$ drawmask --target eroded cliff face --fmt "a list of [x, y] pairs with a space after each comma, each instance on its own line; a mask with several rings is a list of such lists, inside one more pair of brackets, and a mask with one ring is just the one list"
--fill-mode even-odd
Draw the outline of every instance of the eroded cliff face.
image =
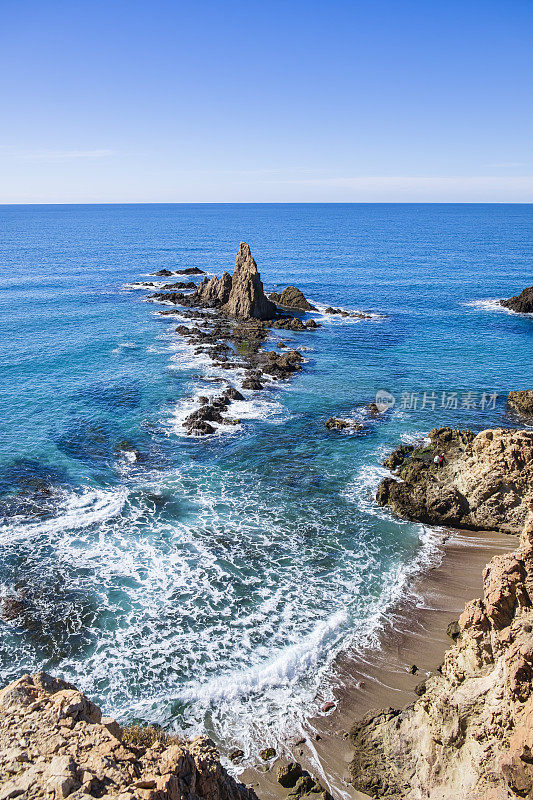
[[230, 777], [221, 765], [214, 744], [206, 737], [198, 737], [192, 741], [156, 740], [149, 746], [138, 747], [126, 743], [122, 730], [114, 720], [103, 718], [99, 708], [70, 684], [41, 672], [32, 676], [26, 675], [0, 691], [0, 798], [55, 799], [68, 797], [72, 800], [87, 800], [92, 797], [110, 800], [257, 800], [255, 793]]
[[[495, 523], [487, 527], [508, 531], [523, 521], [520, 543], [517, 551], [493, 558], [483, 573], [483, 598], [469, 602], [459, 620], [459, 634], [455, 645], [449, 650], [439, 671], [419, 687], [420, 698], [402, 711], [389, 709], [370, 713], [353, 727], [351, 735], [355, 751], [350, 773], [355, 787], [373, 797], [408, 800], [504, 800], [521, 797], [533, 798], [533, 525], [532, 436], [529, 432], [493, 430], [478, 434], [453, 435], [455, 458], [449, 448], [446, 485], [458, 487], [472, 510], [483, 515], [474, 518]], [[435, 485], [422, 479], [422, 484], [433, 491]]]

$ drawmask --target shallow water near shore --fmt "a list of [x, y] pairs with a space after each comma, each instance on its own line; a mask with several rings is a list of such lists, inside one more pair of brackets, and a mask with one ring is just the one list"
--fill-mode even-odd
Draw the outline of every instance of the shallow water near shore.
[[[400, 441], [410, 441], [441, 424], [479, 429], [517, 424], [504, 410], [507, 391], [533, 386], [531, 350], [533, 318], [501, 311], [493, 300], [514, 295], [533, 282], [532, 206], [397, 205], [131, 205], [97, 206], [0, 207], [1, 226], [3, 408], [0, 453], [0, 594], [22, 600], [24, 616], [1, 623], [0, 676], [3, 683], [23, 673], [43, 669], [71, 680], [122, 721], [144, 719], [189, 734], [207, 731], [219, 744], [240, 746], [252, 757], [261, 746], [291, 735], [307, 715], [316, 713], [339, 679], [330, 668], [338, 654], [377, 643], [384, 613], [408, 591], [412, 577], [438, 559], [439, 532], [395, 520], [372, 502], [384, 455]], [[217, 378], [229, 376], [194, 354], [175, 330], [179, 319], [158, 315], [161, 306], [143, 302], [144, 293], [125, 288], [158, 270], [197, 266], [208, 272], [231, 271], [240, 240], [249, 242], [267, 291], [294, 284], [319, 308], [320, 330], [276, 336], [301, 349], [307, 363], [289, 382], [275, 382], [232, 407], [242, 424], [204, 439], [186, 437], [181, 423], [198, 395], [216, 392]], [[389, 391], [397, 402], [383, 418], [373, 420], [366, 407], [380, 389]], [[326, 431], [323, 421], [332, 415], [362, 420], [362, 433]], [[322, 313], [328, 305], [372, 312], [372, 319], [341, 318]]]

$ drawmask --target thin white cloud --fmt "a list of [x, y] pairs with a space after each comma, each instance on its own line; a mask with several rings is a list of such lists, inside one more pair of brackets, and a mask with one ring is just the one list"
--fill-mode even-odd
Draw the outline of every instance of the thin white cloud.
[[499, 163], [494, 163], [486, 165], [487, 170], [488, 169], [494, 168], [498, 169], [517, 168], [522, 168], [530, 166], [525, 162], [503, 162]]
[[114, 151], [110, 149], [70, 150], [48, 150], [32, 151], [2, 146], [0, 149], [0, 155], [9, 158], [13, 158], [19, 160], [49, 162], [57, 162], [74, 160], [79, 159], [99, 159], [106, 158], [113, 155]]

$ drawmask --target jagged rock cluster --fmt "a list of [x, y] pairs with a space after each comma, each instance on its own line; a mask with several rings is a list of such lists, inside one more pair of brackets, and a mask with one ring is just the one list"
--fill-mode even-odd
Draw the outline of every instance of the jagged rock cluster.
[[214, 744], [206, 736], [184, 742], [170, 737], [156, 738], [146, 746], [135, 746], [128, 743], [123, 731], [114, 719], [102, 717], [100, 709], [69, 683], [42, 673], [31, 676], [26, 675], [0, 691], [0, 799], [5, 800], [18, 797], [28, 800], [60, 800], [67, 797], [71, 800], [87, 800], [92, 797], [107, 800], [257, 800], [255, 793], [229, 776], [221, 765]]
[[501, 305], [509, 309], [519, 313], [533, 313], [533, 286], [526, 288], [518, 295], [501, 301]]
[[[522, 431], [499, 429], [483, 431], [476, 435], [472, 432], [441, 428], [432, 430], [429, 435], [430, 442], [417, 447], [403, 446], [397, 450], [384, 462], [384, 466], [396, 470], [396, 478], [385, 478], [378, 488], [376, 499], [382, 505], [387, 505], [399, 516], [432, 524], [440, 524], [479, 530], [500, 530], [510, 533], [521, 533], [528, 513], [528, 499], [533, 479], [533, 431]], [[444, 455], [442, 467], [434, 463], [434, 456]]]
[[[356, 751], [350, 769], [354, 786], [372, 797], [394, 800], [504, 800], [533, 797], [533, 469], [532, 434], [526, 431], [487, 430], [479, 434], [442, 429], [433, 433], [432, 442], [449, 442], [447, 474], [443, 481], [444, 498], [451, 487], [459, 488], [468, 505], [470, 519], [493, 529], [508, 532], [523, 528], [517, 551], [494, 557], [485, 570], [483, 597], [468, 603], [458, 622], [448, 627], [456, 643], [447, 653], [440, 670], [416, 688], [420, 698], [403, 710], [389, 709], [371, 712], [354, 726], [350, 736]], [[393, 454], [391, 466], [414, 456], [412, 447]], [[417, 491], [413, 476], [406, 475], [411, 491]], [[433, 493], [435, 479], [421, 482]], [[419, 505], [423, 515], [427, 517], [427, 506]]]
[[[268, 336], [268, 328], [298, 332], [314, 330], [320, 326], [312, 319], [303, 321], [282, 311], [266, 297], [257, 267], [247, 244], [243, 242], [239, 247], [233, 276], [226, 272], [220, 277], [205, 277], [190, 295], [175, 291], [157, 291], [151, 298], [183, 306], [179, 314], [195, 321], [195, 326], [179, 325], [175, 330], [185, 337], [196, 354], [206, 354], [218, 368], [226, 370], [245, 370], [240, 388], [244, 390], [262, 390], [266, 379], [285, 379], [302, 368], [303, 357], [295, 349], [281, 353], [261, 349]], [[183, 424], [188, 433], [196, 435], [213, 434], [216, 429], [213, 425], [228, 425], [238, 423], [239, 419], [228, 414], [228, 406], [235, 400], [244, 398], [240, 391], [228, 383], [228, 388], [212, 399], [201, 398], [201, 405], [186, 418]], [[302, 309], [304, 305], [311, 309], [302, 293], [290, 286], [289, 299], [296, 298]], [[159, 312], [165, 315], [176, 313], [169, 309]], [[168, 289], [180, 288], [169, 285]]]

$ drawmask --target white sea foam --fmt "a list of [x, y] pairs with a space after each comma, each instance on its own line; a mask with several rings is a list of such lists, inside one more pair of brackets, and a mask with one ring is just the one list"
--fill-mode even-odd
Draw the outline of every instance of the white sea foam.
[[11, 542], [15, 539], [36, 537], [40, 535], [53, 535], [64, 530], [72, 530], [102, 523], [120, 514], [128, 494], [125, 488], [113, 490], [86, 489], [78, 493], [66, 494], [55, 517], [37, 522], [26, 522], [15, 519], [6, 524], [0, 525], [0, 541]]
[[521, 317], [530, 317], [532, 315], [514, 311], [514, 310], [501, 305], [502, 298], [485, 298], [487, 299], [482, 299], [467, 301], [460, 304], [465, 307], [474, 309], [479, 311], [504, 313]]
[[[316, 307], [318, 312], [311, 312], [316, 320], [322, 323], [345, 324], [354, 324], [362, 322], [376, 321], [379, 322], [386, 319], [386, 315], [373, 312], [369, 312], [338, 306], [327, 305], [313, 301], [309, 301]], [[339, 308], [342, 311], [347, 312], [350, 316], [344, 316], [341, 314], [335, 314], [327, 313], [326, 310], [329, 307]], [[351, 316], [355, 314], [364, 314], [367, 318], [355, 316]]]

